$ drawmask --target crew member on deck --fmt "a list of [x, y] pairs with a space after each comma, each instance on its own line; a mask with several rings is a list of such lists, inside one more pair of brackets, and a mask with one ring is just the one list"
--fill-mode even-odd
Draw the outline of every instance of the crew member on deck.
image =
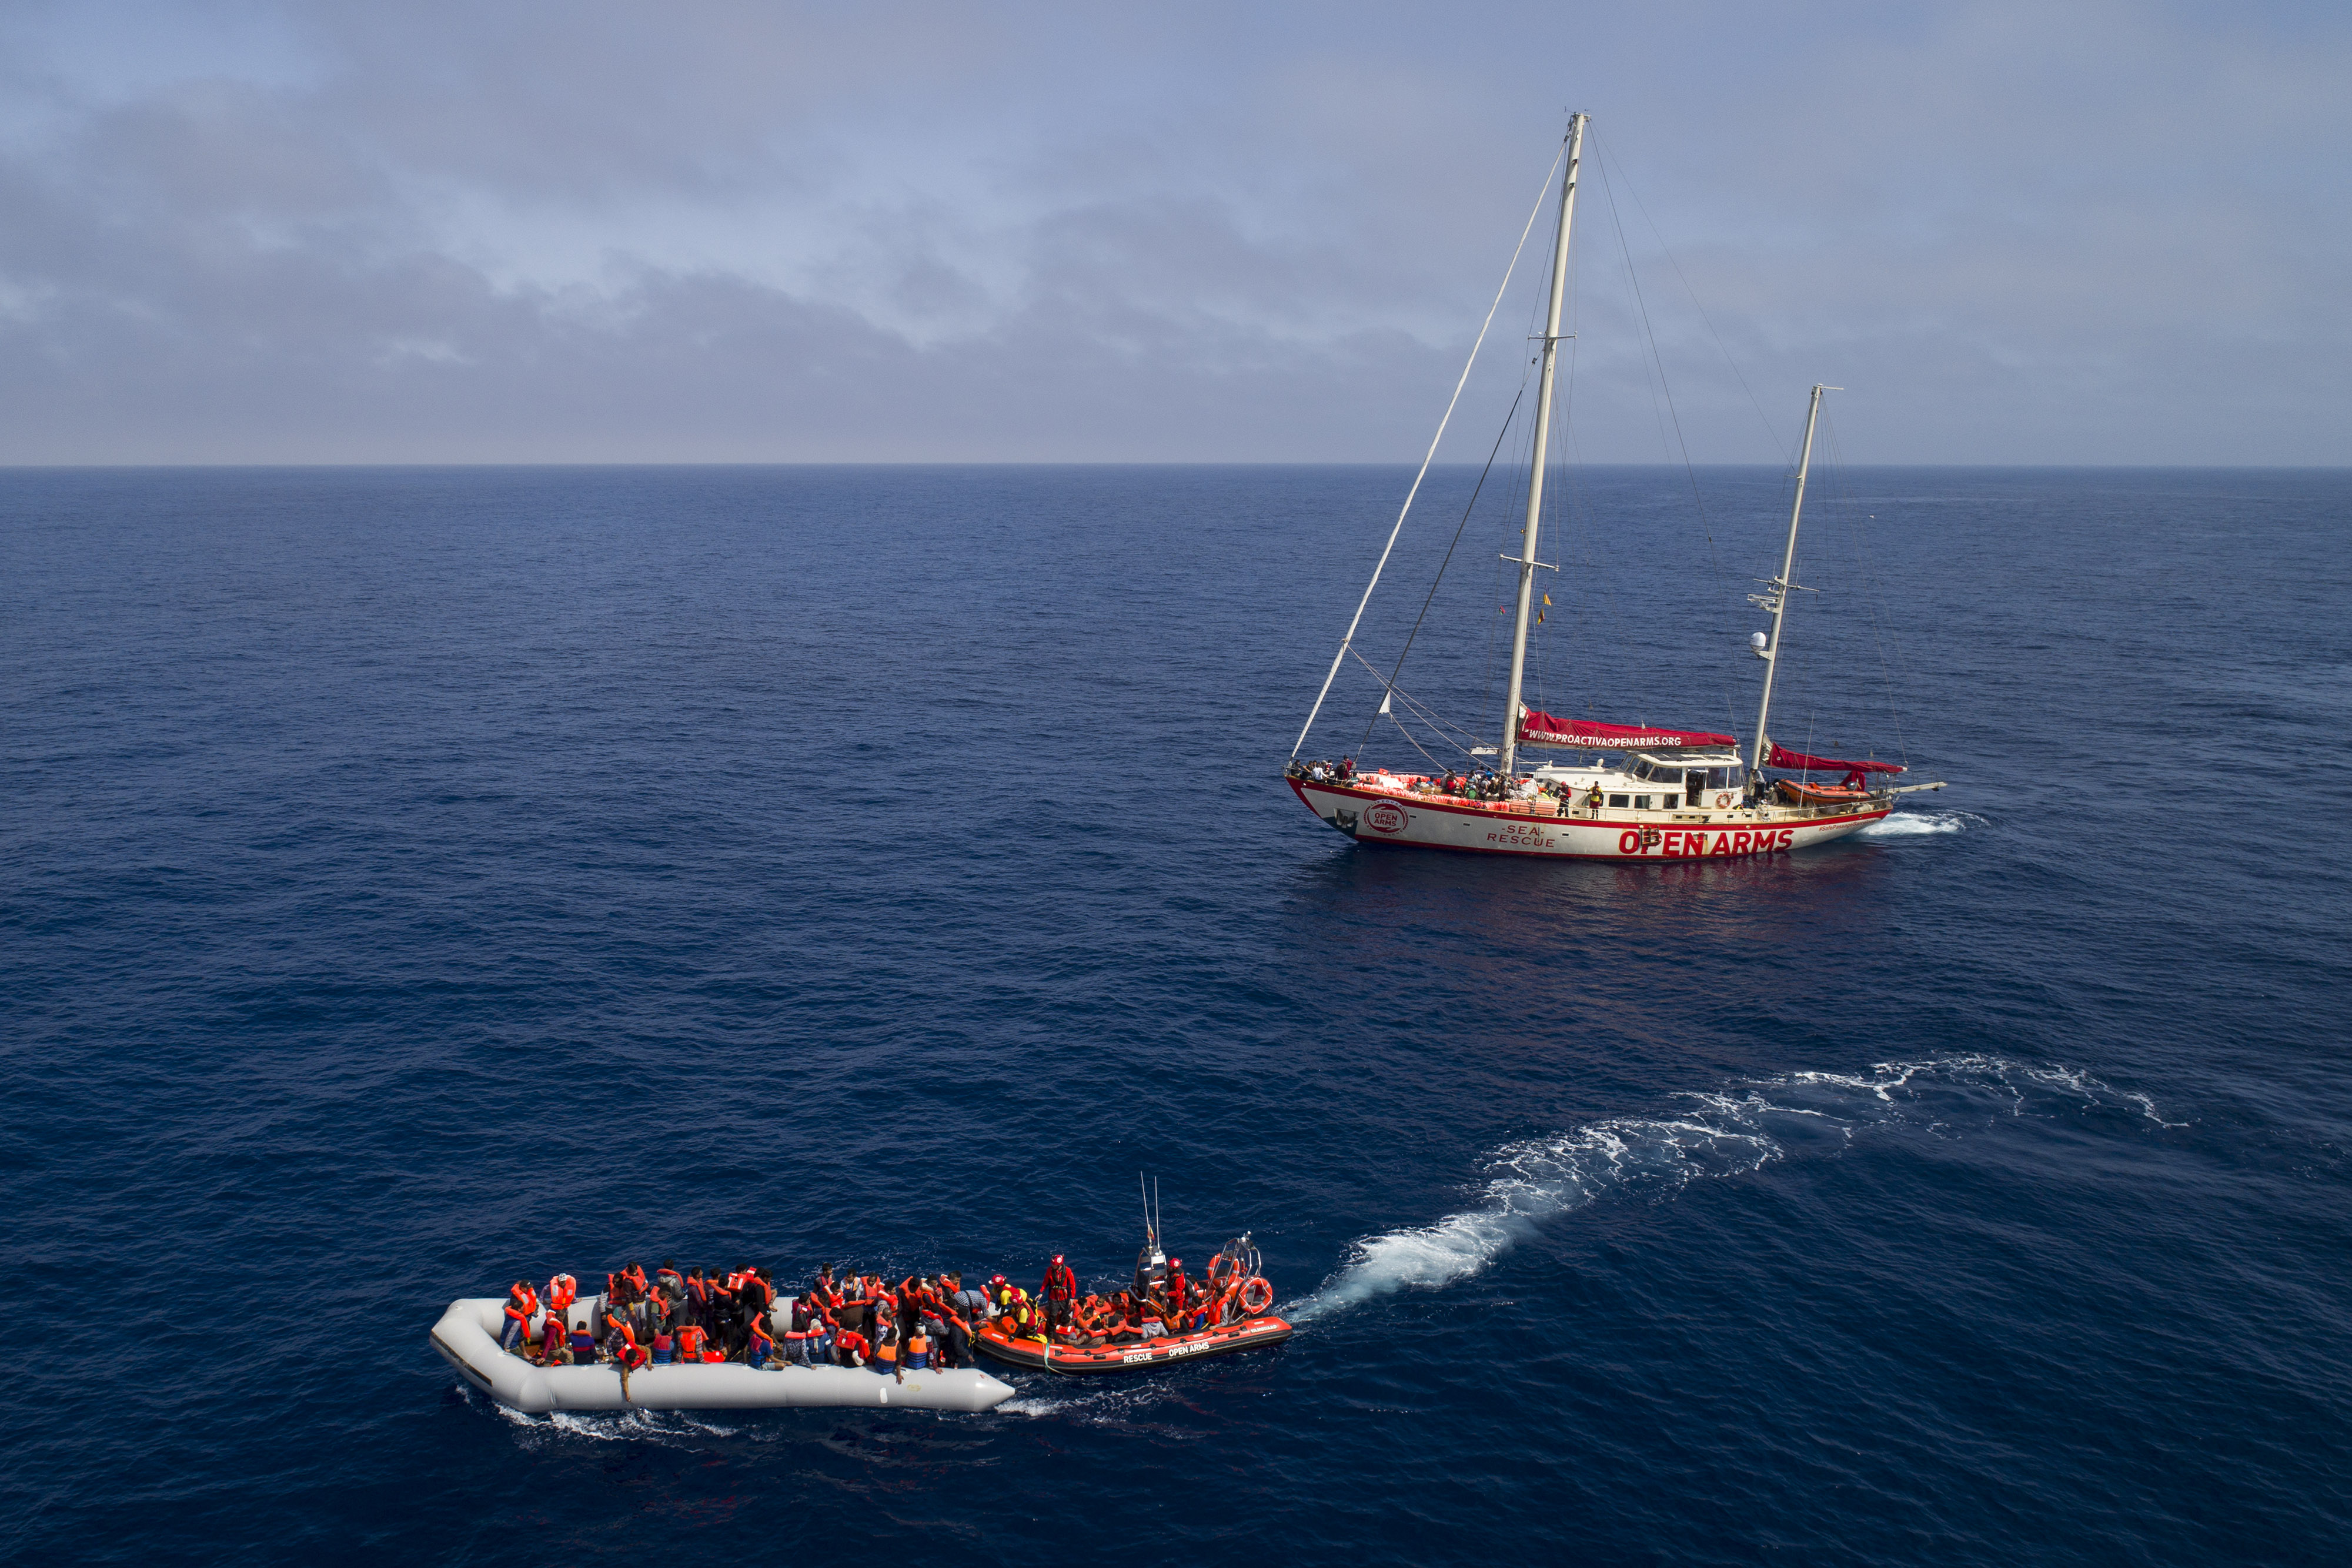
[[1077, 1282], [1074, 1272], [1066, 1263], [1065, 1256], [1057, 1254], [1045, 1272], [1041, 1291], [1046, 1301], [1049, 1325], [1056, 1329], [1066, 1326], [1077, 1292]]

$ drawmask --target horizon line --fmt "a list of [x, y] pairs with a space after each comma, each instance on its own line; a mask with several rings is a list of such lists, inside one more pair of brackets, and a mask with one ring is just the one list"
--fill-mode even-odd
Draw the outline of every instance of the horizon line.
[[[914, 459], [448, 460], [238, 461], [0, 463], [0, 474], [86, 472], [407, 470], [569, 470], [874, 468], [1413, 468], [1410, 459], [1137, 459], [1120, 460], [931, 458]], [[1841, 469], [2008, 469], [2161, 472], [2328, 472], [2352, 470], [2352, 463], [2191, 463], [1938, 461], [1842, 463]], [[1580, 462], [1558, 465], [1580, 469], [1786, 469], [1793, 464], [1752, 461]], [[1432, 468], [1478, 468], [1475, 459], [1432, 464]]]

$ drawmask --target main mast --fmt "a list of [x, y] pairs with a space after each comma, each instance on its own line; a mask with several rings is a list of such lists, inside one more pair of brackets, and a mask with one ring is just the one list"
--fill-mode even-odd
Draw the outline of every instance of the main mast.
[[1777, 578], [1767, 580], [1767, 592], [1748, 596], [1751, 601], [1769, 610], [1773, 617], [1769, 644], [1763, 653], [1767, 664], [1750, 765], [1751, 777], [1760, 771], [1769, 752], [1766, 728], [1780, 644], [1787, 594], [1792, 588], [1793, 561], [1818, 414], [1824, 392], [1836, 389], [1816, 383], [1811, 389], [1782, 568]]
[[1529, 481], [1518, 581], [1507, 697], [1498, 760], [1500, 775], [1508, 779], [1515, 764], [1538, 544], [1556, 371], [1573, 207], [1579, 175], [1581, 142], [1588, 115], [1572, 114], [1545, 332], [1542, 340], [1538, 401], [1536, 413]]

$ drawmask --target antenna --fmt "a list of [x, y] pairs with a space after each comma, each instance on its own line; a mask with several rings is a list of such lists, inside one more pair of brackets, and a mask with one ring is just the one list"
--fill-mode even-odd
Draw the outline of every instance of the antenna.
[[1160, 1221], [1159, 1185], [1155, 1177], [1152, 1183], [1152, 1228], [1154, 1243], [1158, 1243], [1160, 1229]]

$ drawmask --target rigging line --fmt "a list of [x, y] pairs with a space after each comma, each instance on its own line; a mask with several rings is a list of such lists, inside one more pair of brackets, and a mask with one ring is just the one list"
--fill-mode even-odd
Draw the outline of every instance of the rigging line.
[[[1492, 699], [1497, 671], [1497, 645], [1505, 607], [1499, 604], [1496, 616], [1486, 620], [1487, 636], [1483, 665], [1483, 685], [1480, 698], [1474, 711], [1481, 716], [1492, 711]], [[1524, 492], [1532, 460], [1533, 435], [1532, 423], [1521, 431], [1518, 444], [1515, 444], [1514, 462], [1509, 474], [1517, 487]], [[1506, 518], [1507, 534], [1502, 541], [1507, 548], [1493, 563], [1489, 594], [1501, 593], [1509, 541]], [[1522, 392], [1528, 372], [1523, 371]]]
[[[1433, 711], [1400, 687], [1391, 687], [1393, 693], [1413, 715], [1441, 732], [1451, 730], [1475, 738], [1474, 733], [1465, 727], [1442, 719]], [[1360, 651], [1350, 650], [1350, 655], [1378, 679], [1381, 674]]]
[[[1628, 282], [1634, 298], [1649, 352], [1650, 367], [1654, 367], [1654, 398], [1662, 393], [1667, 416], [1672, 423], [1675, 444], [1679, 450], [1709, 556], [1711, 570], [1718, 581], [1728, 585], [1730, 580], [1723, 565], [1684, 431], [1646, 302], [1631, 254], [1619, 204], [1615, 202], [1611, 165], [1614, 159], [1597, 159], [1614, 228], [1619, 240]], [[1721, 691], [1728, 706], [1732, 701], [1727, 674]]]
[[1437, 760], [1412, 737], [1408, 729], [1391, 713], [1391, 717], [1410, 746], [1423, 758], [1433, 770], [1443, 771]]
[[[1674, 255], [1662, 232], [1643, 204], [1629, 172], [1621, 163], [1620, 170], [1627, 183], [1629, 196], [1659, 243], [1660, 249], [1675, 273], [1694, 306], [1750, 401], [1775, 447], [1793, 460], [1793, 444], [1782, 440], [1765, 408], [1753, 391]], [[1592, 129], [1597, 154], [1601, 151], [1600, 131]]]
[[[1398, 656], [1391, 675], [1382, 684], [1392, 692], [1402, 664], [1423, 624], [1434, 596], [1470, 518], [1501, 445], [1509, 432], [1517, 409], [1524, 396], [1528, 377], [1523, 373], [1520, 388], [1507, 414], [1464, 512], [1460, 524], [1429, 591], [1421, 612]], [[1377, 711], [1365, 729], [1363, 744], [1367, 744], [1379, 716]]]
[[1634, 297], [1656, 375], [1656, 384], [1664, 397], [1693, 494], [1695, 505], [1708, 548], [1711, 564], [1718, 579], [1725, 575], [1706, 511], [1703, 497], [1656, 340], [1622, 221], [1622, 215], [1614, 198], [1608, 161], [1597, 160], [1623, 257], [1628, 280]]
[[[1868, 546], [1868, 531], [1857, 518], [1859, 508], [1847, 485], [1846, 467], [1834, 425], [1824, 421], [1831, 464], [1832, 503], [1843, 507], [1855, 543], [1855, 554], [1862, 567], [1864, 607], [1870, 618], [1874, 644], [1879, 655], [1889, 715], [1896, 730], [1899, 759], [1908, 766], [1907, 745], [1890, 667], [1889, 640], [1881, 628], [1883, 587]], [[1894, 661], [1899, 664], [1899, 643]]]
[[1362, 597], [1291, 755], [1295, 760], [1311, 728], [1342, 663], [1423, 479], [1433, 459], [1522, 252], [1549, 191], [1552, 174], [1565, 156], [1568, 143], [1564, 136], [1560, 149], [1544, 180], [1498, 291], [1489, 309], [1454, 392]]
[[[1448, 729], [1458, 730], [1475, 746], [1476, 736], [1444, 720], [1400, 689], [1396, 694], [1402, 701], [1407, 711], [1429, 727], [1439, 742], [1475, 758], [1471, 747], [1447, 734]], [[1434, 759], [1412, 739], [1402, 718], [1392, 712], [1390, 716], [1412, 745], [1434, 765]], [[1351, 654], [1378, 678], [1379, 671], [1360, 654], [1351, 650]]]

